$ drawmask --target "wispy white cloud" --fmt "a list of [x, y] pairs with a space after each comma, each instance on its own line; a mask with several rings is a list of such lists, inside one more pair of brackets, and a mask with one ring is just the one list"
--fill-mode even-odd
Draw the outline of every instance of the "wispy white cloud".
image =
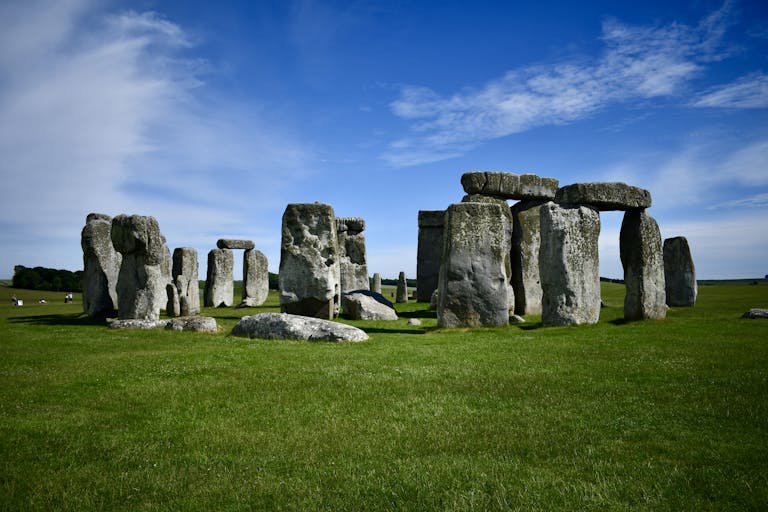
[[768, 108], [768, 75], [758, 72], [744, 76], [731, 83], [714, 88], [703, 94], [695, 101], [691, 105], [695, 107], [752, 109]]
[[738, 208], [738, 209], [745, 208], [753, 208], [768, 207], [768, 193], [763, 193], [731, 201], [724, 202], [710, 206], [708, 209], [712, 210]]
[[695, 26], [674, 23], [649, 27], [626, 25], [612, 18], [604, 21], [602, 38], [605, 48], [601, 56], [593, 62], [578, 62], [529, 67], [508, 72], [501, 78], [488, 83], [480, 89], [467, 89], [449, 96], [443, 96], [426, 87], [407, 86], [402, 89], [400, 97], [389, 105], [395, 115], [411, 122], [411, 135], [394, 142], [383, 158], [396, 166], [404, 166], [445, 159], [467, 151], [483, 141], [525, 131], [539, 126], [563, 124], [582, 119], [612, 103], [669, 96], [678, 93], [685, 84], [701, 72], [705, 64], [724, 57], [721, 41], [727, 26], [729, 7], [728, 3]]

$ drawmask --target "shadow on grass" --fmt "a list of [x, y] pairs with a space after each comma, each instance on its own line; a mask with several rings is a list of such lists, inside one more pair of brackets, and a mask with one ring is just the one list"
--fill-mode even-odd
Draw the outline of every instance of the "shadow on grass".
[[389, 334], [426, 334], [427, 329], [397, 329], [359, 327], [368, 334], [376, 333]]
[[106, 321], [102, 320], [94, 319], [89, 318], [85, 313], [78, 313], [76, 314], [55, 314], [28, 316], [12, 317], [7, 320], [11, 323], [15, 323], [36, 325], [59, 326], [106, 326]]
[[436, 318], [436, 312], [428, 310], [417, 310], [413, 311], [403, 311], [397, 313], [399, 317], [408, 318]]

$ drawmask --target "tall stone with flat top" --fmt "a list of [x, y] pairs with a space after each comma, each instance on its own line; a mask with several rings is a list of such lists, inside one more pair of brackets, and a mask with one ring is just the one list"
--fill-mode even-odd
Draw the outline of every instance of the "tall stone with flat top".
[[539, 269], [543, 296], [542, 303], [542, 321], [544, 325], [550, 326], [584, 324], [592, 324], [598, 322], [600, 307], [600, 290], [598, 240], [600, 229], [599, 213], [591, 208], [583, 206], [564, 207], [549, 201], [540, 207], [541, 241], [539, 257]]
[[196, 315], [200, 313], [200, 303], [198, 273], [199, 271], [198, 258], [196, 249], [188, 247], [174, 248], [172, 259], [172, 277], [178, 291], [179, 296], [180, 310], [182, 316]]
[[89, 318], [97, 318], [101, 319], [112, 316], [117, 308], [117, 282], [122, 257], [115, 249], [112, 243], [111, 234], [112, 218], [106, 214], [92, 213], [87, 216], [85, 225], [81, 233], [81, 244], [83, 252], [84, 269], [82, 286], [83, 292], [83, 305], [84, 311]]
[[243, 260], [243, 285], [241, 306], [254, 307], [262, 304], [267, 300], [269, 289], [268, 260], [266, 256], [262, 252], [255, 249], [248, 249], [244, 251]]
[[368, 276], [365, 236], [365, 220], [358, 217], [337, 217], [336, 220], [340, 262], [340, 270], [341, 290], [342, 294], [354, 290], [368, 290], [370, 286]]
[[281, 258], [279, 272], [279, 282], [281, 310], [286, 313], [327, 319], [331, 319], [338, 314], [340, 303], [340, 272], [337, 230], [333, 208], [329, 205], [320, 203], [288, 204], [283, 216], [282, 225]]
[[539, 252], [541, 240], [540, 218], [541, 202], [537, 201], [520, 201], [511, 208], [513, 220], [511, 261], [512, 275], [512, 281], [515, 297], [515, 306], [514, 311], [516, 315], [537, 314], [542, 314], [542, 291], [539, 268]]
[[429, 302], [433, 292], [437, 289], [438, 285], [439, 274], [443, 243], [443, 231], [445, 210], [419, 210], [418, 216], [417, 276], [417, 283], [416, 296], [418, 302]]
[[683, 236], [665, 239], [663, 245], [664, 267], [667, 305], [687, 307], [694, 306], [697, 298], [697, 284], [695, 268], [687, 239]]
[[438, 325], [442, 327], [477, 326], [496, 326], [507, 325], [509, 320], [509, 275], [510, 233], [507, 225], [508, 207], [492, 203], [467, 202], [450, 205], [445, 214], [445, 232], [439, 280], [437, 312]]
[[398, 281], [396, 291], [396, 303], [408, 303], [408, 297], [407, 282], [405, 272], [401, 271], [398, 277]]
[[624, 309], [625, 320], [664, 319], [667, 313], [663, 255], [660, 231], [655, 220], [643, 210], [633, 210], [625, 212], [620, 234], [620, 255], [624, 271], [626, 290]]
[[208, 257], [207, 275], [204, 293], [204, 303], [205, 307], [232, 307], [234, 298], [234, 283], [233, 279], [234, 261], [232, 250], [228, 249], [214, 249], [209, 252]]
[[166, 278], [163, 271], [166, 255], [164, 242], [156, 219], [150, 216], [130, 215], [119, 215], [112, 219], [111, 238], [115, 249], [123, 255], [117, 284], [118, 306], [118, 319], [158, 320], [161, 309], [166, 305], [165, 289], [162, 296], [158, 294], [158, 290]]

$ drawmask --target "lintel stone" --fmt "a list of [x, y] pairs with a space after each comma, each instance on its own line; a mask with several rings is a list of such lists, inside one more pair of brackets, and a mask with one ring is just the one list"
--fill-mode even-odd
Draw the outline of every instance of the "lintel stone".
[[590, 182], [588, 183], [577, 183], [565, 186], [558, 190], [554, 201], [560, 204], [579, 205], [588, 205], [600, 211], [623, 211], [650, 208], [652, 201], [650, 191], [621, 182]]
[[217, 247], [220, 249], [239, 249], [250, 250], [255, 248], [255, 242], [248, 240], [226, 239], [219, 239], [217, 242]]
[[547, 178], [532, 174], [518, 174], [506, 172], [486, 171], [471, 171], [463, 174], [461, 180], [462, 186], [467, 194], [477, 194], [495, 196], [503, 199], [524, 200], [531, 200], [535, 199], [545, 201], [553, 199], [558, 189], [559, 181], [553, 178]]

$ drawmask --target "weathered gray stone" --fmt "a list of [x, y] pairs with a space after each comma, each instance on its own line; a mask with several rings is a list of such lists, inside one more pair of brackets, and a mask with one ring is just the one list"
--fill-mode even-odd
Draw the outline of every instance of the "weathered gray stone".
[[430, 298], [430, 304], [429, 309], [432, 310], [436, 310], [438, 304], [439, 290], [435, 289], [432, 294]]
[[443, 243], [443, 231], [445, 210], [419, 210], [418, 216], [417, 276], [416, 298], [420, 302], [427, 302], [438, 285], [440, 265]]
[[236, 336], [251, 338], [272, 339], [291, 339], [315, 341], [363, 341], [368, 339], [368, 335], [362, 330], [355, 327], [327, 320], [283, 313], [263, 313], [255, 315], [243, 317], [233, 329], [232, 334]]
[[513, 219], [511, 262], [512, 274], [512, 280], [515, 296], [515, 310], [516, 315], [535, 314], [542, 314], [542, 292], [539, 269], [539, 252], [541, 239], [540, 218], [541, 202], [521, 201], [513, 206], [511, 210]]
[[174, 283], [172, 275], [172, 258], [170, 250], [167, 244], [166, 239], [161, 233], [161, 237], [163, 245], [162, 249], [161, 272], [161, 276], [156, 293], [158, 297], [157, 301], [162, 305], [161, 309], [165, 309], [167, 302], [167, 286]]
[[108, 322], [108, 327], [111, 329], [144, 330], [164, 328], [168, 325], [168, 320], [152, 319], [116, 319]]
[[373, 280], [373, 284], [372, 291], [381, 294], [381, 278], [380, 273], [374, 273]]
[[650, 191], [620, 182], [592, 182], [590, 183], [577, 183], [560, 188], [557, 192], [555, 199], [556, 203], [567, 205], [587, 205], [601, 211], [617, 210], [621, 211], [650, 208], [652, 201]]
[[480, 171], [472, 171], [463, 174], [461, 180], [462, 185], [467, 194], [477, 194], [494, 196], [506, 199], [527, 200], [538, 200], [545, 201], [553, 199], [558, 188], [558, 180], [551, 178], [546, 178], [531, 174], [518, 174], [506, 172]]
[[698, 291], [695, 268], [687, 239], [683, 236], [665, 239], [663, 245], [664, 269], [667, 306], [688, 307], [695, 305]]
[[667, 311], [665, 287], [663, 253], [660, 232], [656, 221], [643, 210], [631, 210], [624, 214], [620, 235], [620, 255], [623, 267], [626, 290], [624, 309], [625, 320], [664, 319]]
[[422, 325], [422, 321], [420, 319], [416, 318], [409, 318], [407, 322], [407, 325], [414, 326], [418, 326]]
[[92, 213], [87, 216], [85, 225], [81, 233], [81, 244], [83, 252], [84, 269], [82, 287], [82, 298], [84, 311], [88, 317], [101, 319], [114, 316], [117, 308], [117, 283], [122, 257], [114, 248], [111, 237], [112, 218], [108, 215]]
[[506, 199], [498, 197], [480, 194], [468, 194], [463, 197], [461, 202], [471, 202], [492, 203], [501, 205], [505, 207], [509, 206]]
[[207, 275], [204, 293], [204, 307], [231, 307], [234, 299], [234, 284], [233, 280], [234, 258], [232, 251], [229, 249], [214, 249], [209, 252], [208, 257]]
[[215, 318], [211, 317], [195, 316], [191, 316], [189, 317], [184, 317], [174, 318], [168, 321], [165, 326], [166, 330], [182, 331], [217, 333], [218, 327]]
[[547, 326], [560, 325], [590, 324], [598, 322], [600, 309], [600, 290], [598, 241], [600, 229], [600, 221], [598, 212], [588, 207], [565, 207], [549, 202], [541, 206], [540, 214], [541, 226], [541, 241], [539, 257], [539, 269], [542, 288], [542, 323]]
[[179, 317], [181, 314], [180, 302], [179, 298], [179, 294], [176, 284], [170, 283], [166, 285], [167, 302], [166, 309], [166, 314], [171, 317]]
[[281, 310], [286, 313], [330, 319], [337, 315], [340, 304], [340, 279], [339, 252], [334, 212], [331, 206], [319, 203], [310, 204], [289, 204], [286, 208], [282, 221], [281, 259], [279, 273], [279, 282]]
[[254, 242], [249, 240], [229, 239], [219, 239], [217, 242], [217, 248], [222, 249], [239, 249], [250, 250], [255, 248]]
[[363, 233], [365, 226], [365, 222], [362, 218], [354, 217], [336, 217], [339, 252], [340, 278], [342, 294], [349, 291], [369, 288], [365, 237]]
[[451, 205], [446, 212], [443, 254], [440, 272], [437, 313], [438, 325], [442, 327], [475, 326], [499, 326], [508, 324], [511, 287], [509, 283], [509, 258], [511, 241], [508, 220], [509, 212], [507, 207], [495, 204], [470, 202]]
[[177, 288], [179, 294], [180, 310], [182, 316], [186, 316], [195, 315], [200, 313], [200, 298], [198, 277], [199, 273], [198, 258], [196, 249], [187, 247], [183, 247], [174, 249], [172, 260], [172, 276]]
[[254, 249], [244, 250], [243, 261], [243, 275], [242, 306], [252, 307], [260, 305], [264, 303], [268, 297], [269, 289], [268, 261], [266, 256], [260, 251]]
[[166, 283], [163, 268], [165, 257], [165, 247], [157, 221], [153, 217], [136, 215], [119, 215], [112, 219], [111, 237], [115, 249], [123, 255], [117, 284], [118, 306], [118, 319], [129, 319], [157, 320], [167, 297], [157, 294], [161, 283]]
[[405, 272], [400, 271], [398, 278], [398, 282], [396, 290], [396, 303], [408, 303], [408, 297], [407, 282]]
[[342, 311], [345, 316], [351, 319], [358, 320], [397, 320], [398, 318], [395, 310], [370, 296], [362, 293], [351, 292], [342, 295]]
[[741, 318], [752, 319], [768, 319], [768, 309], [758, 308], [752, 308], [743, 314]]

